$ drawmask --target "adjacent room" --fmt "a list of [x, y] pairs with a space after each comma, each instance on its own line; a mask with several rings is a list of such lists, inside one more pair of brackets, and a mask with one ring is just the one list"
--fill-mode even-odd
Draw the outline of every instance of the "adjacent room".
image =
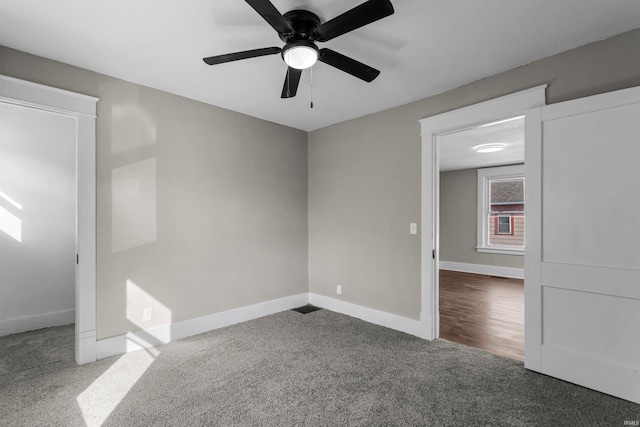
[[[640, 263], [639, 182], [640, 84], [640, 3], [634, 0], [509, 1], [331, 0], [144, 1], [4, 0], [0, 4], [0, 425], [579, 425], [637, 425], [640, 419]], [[611, 207], [621, 205], [612, 223]]]
[[440, 337], [446, 339], [484, 349], [493, 353], [524, 361], [524, 261], [525, 237], [524, 116], [515, 116], [440, 135], [438, 139], [440, 180], [439, 189], [439, 279]]

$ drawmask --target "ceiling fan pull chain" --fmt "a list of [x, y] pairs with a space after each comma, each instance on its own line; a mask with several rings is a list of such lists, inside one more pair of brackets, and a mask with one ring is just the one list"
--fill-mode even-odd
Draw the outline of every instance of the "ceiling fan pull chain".
[[311, 98], [310, 107], [312, 110], [314, 106], [313, 101], [313, 67], [314, 66], [310, 67], [310, 71], [311, 87]]

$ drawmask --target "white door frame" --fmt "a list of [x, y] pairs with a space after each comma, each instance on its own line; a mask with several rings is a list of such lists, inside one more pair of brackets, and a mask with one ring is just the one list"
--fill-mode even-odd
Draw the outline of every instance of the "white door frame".
[[76, 163], [75, 177], [76, 181], [76, 247], [78, 258], [76, 266], [75, 299], [75, 359], [78, 364], [88, 363], [96, 360], [96, 128], [95, 123], [97, 98], [46, 86], [10, 77], [0, 75], [0, 102], [64, 115], [75, 119], [76, 127], [75, 141]]
[[[546, 105], [545, 84], [456, 110], [429, 117], [421, 120], [422, 154], [421, 219], [423, 232], [421, 238], [421, 315], [420, 320], [425, 338], [432, 340], [439, 337], [438, 271], [439, 259], [439, 159], [437, 135], [451, 132], [497, 120], [523, 114], [525, 110]], [[430, 255], [435, 251], [435, 258]]]

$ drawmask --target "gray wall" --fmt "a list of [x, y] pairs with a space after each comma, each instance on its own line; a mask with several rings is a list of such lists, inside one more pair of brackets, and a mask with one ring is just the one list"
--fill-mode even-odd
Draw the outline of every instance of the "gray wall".
[[97, 148], [97, 328], [98, 339], [141, 329], [142, 308], [153, 307], [153, 320], [144, 324], [144, 328], [188, 319], [308, 291], [307, 250], [307, 136], [304, 132], [31, 55], [0, 47], [0, 73], [6, 75], [98, 97]]
[[[640, 85], [640, 29], [616, 37], [566, 52], [406, 105], [321, 129], [308, 134], [33, 56], [0, 48], [0, 73], [99, 97], [98, 110], [98, 333], [100, 339], [140, 327], [126, 316], [128, 282], [133, 294], [151, 296], [176, 321], [301, 292], [308, 291], [415, 319], [420, 316], [420, 237], [409, 235], [409, 223], [420, 220], [420, 119], [546, 83], [549, 103]], [[125, 182], [156, 190], [137, 201]], [[127, 242], [122, 236], [140, 222], [144, 226]], [[337, 283], [343, 285], [342, 297], [335, 294]], [[126, 208], [133, 199], [136, 208]], [[118, 226], [113, 231], [114, 213]], [[155, 225], [143, 220], [155, 218]]]
[[477, 240], [477, 169], [462, 170], [442, 172], [440, 176], [440, 253], [439, 260], [444, 261], [517, 268], [524, 268], [524, 255], [508, 255], [476, 252]]
[[[309, 134], [309, 286], [311, 292], [343, 299], [349, 302], [416, 319], [420, 316], [420, 255], [419, 236], [408, 235], [408, 222], [418, 222], [420, 215], [420, 119], [542, 84], [548, 84], [547, 101], [552, 103], [629, 87], [640, 85], [640, 30], [635, 30], [618, 36], [531, 63], [410, 104], [314, 131]], [[337, 282], [343, 286], [343, 294], [339, 298], [335, 292]]]

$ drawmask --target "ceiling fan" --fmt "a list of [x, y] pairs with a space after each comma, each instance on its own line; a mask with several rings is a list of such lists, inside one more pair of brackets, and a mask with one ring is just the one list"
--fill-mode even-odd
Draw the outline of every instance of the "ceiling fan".
[[205, 63], [212, 65], [280, 53], [288, 67], [281, 98], [290, 98], [296, 95], [302, 71], [320, 61], [352, 75], [367, 82], [371, 82], [380, 74], [378, 70], [328, 48], [318, 49], [316, 42], [325, 42], [361, 27], [393, 14], [394, 10], [390, 0], [369, 0], [326, 22], [322, 23], [317, 15], [307, 10], [293, 10], [282, 15], [269, 0], [244, 0], [276, 30], [281, 40], [285, 43], [284, 47], [268, 47], [202, 58]]

